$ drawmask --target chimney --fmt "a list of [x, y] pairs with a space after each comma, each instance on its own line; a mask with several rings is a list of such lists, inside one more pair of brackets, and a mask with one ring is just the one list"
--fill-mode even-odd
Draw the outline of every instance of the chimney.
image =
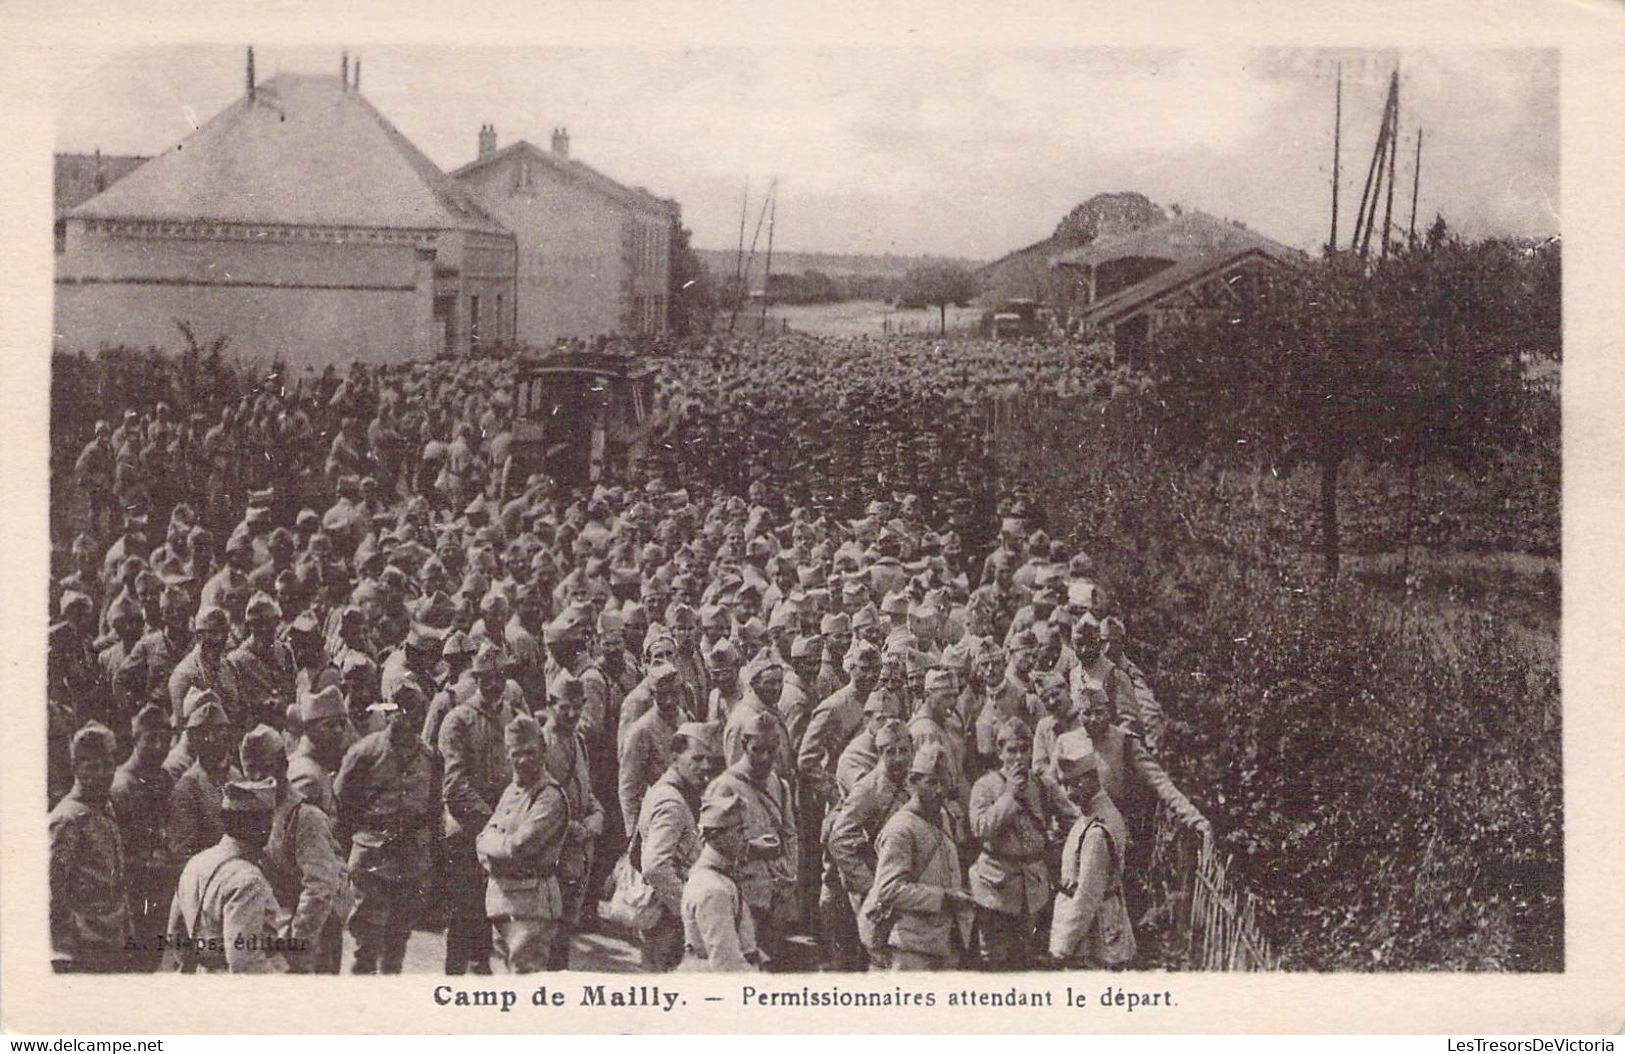
[[341, 83], [343, 92], [348, 92], [350, 87], [349, 66], [349, 61], [348, 52], [343, 52], [341, 60]]
[[493, 124], [483, 124], [480, 130], [478, 141], [478, 158], [483, 159], [495, 153], [496, 149], [496, 133]]
[[551, 146], [552, 152], [565, 159], [569, 158], [569, 135], [566, 128], [561, 127], [553, 129], [551, 137]]
[[106, 188], [105, 174], [101, 152], [99, 146], [95, 149], [95, 162], [94, 185], [97, 193], [103, 192]]
[[250, 45], [247, 49], [246, 82], [247, 95], [250, 102], [255, 100], [255, 73], [253, 49]]
[[352, 87], [354, 91], [359, 92], [361, 76], [361, 57], [358, 55], [354, 64]]

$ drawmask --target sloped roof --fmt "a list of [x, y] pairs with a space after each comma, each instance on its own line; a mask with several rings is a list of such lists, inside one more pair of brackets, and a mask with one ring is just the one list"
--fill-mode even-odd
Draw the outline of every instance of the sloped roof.
[[122, 178], [147, 160], [145, 156], [59, 153], [54, 155], [53, 173], [54, 211], [57, 216], [94, 196]]
[[69, 213], [71, 217], [169, 220], [402, 229], [457, 229], [506, 233], [505, 229], [481, 208], [472, 194], [445, 174], [356, 91], [346, 91], [339, 77], [282, 74], [258, 86], [253, 101], [244, 95], [196, 130], [193, 134]]
[[1297, 257], [1282, 258], [1255, 246], [1229, 251], [1218, 251], [1181, 260], [1141, 281], [1098, 301], [1087, 309], [1086, 317], [1093, 322], [1109, 322], [1124, 318], [1184, 289], [1200, 284], [1248, 258], [1276, 265], [1293, 262]]
[[526, 140], [522, 139], [466, 164], [450, 173], [455, 180], [516, 156], [538, 161], [566, 178], [576, 181], [612, 200], [630, 207], [669, 213], [674, 205], [644, 190], [623, 185], [583, 163], [550, 151], [545, 151]]
[[1282, 262], [1302, 259], [1303, 253], [1246, 228], [1199, 211], [1190, 211], [1159, 225], [1096, 240], [1088, 245], [1059, 254], [1051, 261], [1051, 266], [1095, 266], [1114, 259], [1137, 257], [1170, 259], [1177, 264], [1189, 261], [1211, 260], [1250, 250], [1256, 250]]

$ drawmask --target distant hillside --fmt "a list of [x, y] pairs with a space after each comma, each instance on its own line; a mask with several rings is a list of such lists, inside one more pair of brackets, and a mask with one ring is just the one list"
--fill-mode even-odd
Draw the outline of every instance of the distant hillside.
[[[946, 257], [883, 254], [879, 255], [785, 252], [775, 250], [772, 263], [775, 274], [797, 274], [815, 270], [835, 278], [850, 277], [901, 278], [912, 268], [929, 264], [953, 263], [972, 269], [981, 266], [980, 262]], [[697, 249], [696, 254], [713, 277], [720, 279], [733, 276], [736, 266], [736, 251]], [[754, 288], [761, 286], [765, 263], [765, 253], [759, 249], [751, 268]]]

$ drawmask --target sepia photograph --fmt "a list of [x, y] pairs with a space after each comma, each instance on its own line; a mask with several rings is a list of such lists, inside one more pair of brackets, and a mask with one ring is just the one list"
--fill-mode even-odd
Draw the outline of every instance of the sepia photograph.
[[1558, 49], [1382, 47], [693, 47], [222, 42], [109, 50], [68, 77], [54, 111], [48, 577], [13, 600], [47, 607], [43, 785], [30, 787], [51, 972], [423, 975], [456, 1000], [459, 975], [1016, 973], [1012, 999], [1107, 970], [1154, 996], [1161, 972], [1562, 974], [1566, 955], [1563, 615], [1563, 243]]

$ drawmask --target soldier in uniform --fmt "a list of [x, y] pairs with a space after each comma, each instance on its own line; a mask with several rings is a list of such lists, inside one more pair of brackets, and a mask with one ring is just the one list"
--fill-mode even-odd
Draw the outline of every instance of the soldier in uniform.
[[133, 747], [129, 756], [114, 774], [110, 795], [124, 848], [132, 927], [136, 938], [129, 965], [132, 970], [151, 972], [159, 967], [162, 950], [158, 940], [166, 921], [177, 872], [167, 852], [162, 830], [175, 781], [161, 767], [173, 734], [165, 710], [148, 703], [134, 716], [131, 726]]
[[184, 744], [193, 759], [179, 776], [171, 793], [165, 835], [171, 859], [175, 867], [182, 867], [194, 855], [216, 844], [223, 833], [221, 814], [221, 788], [233, 776], [231, 727], [224, 708], [212, 691], [195, 689], [187, 694]]
[[827, 963], [836, 970], [864, 970], [870, 965], [857, 930], [856, 916], [873, 883], [876, 861], [874, 843], [888, 819], [907, 800], [907, 772], [915, 750], [905, 727], [895, 721], [878, 727], [872, 736], [879, 762], [855, 782], [840, 806], [831, 815], [825, 840], [829, 861], [820, 901], [821, 933], [827, 942]]
[[639, 815], [647, 791], [660, 777], [670, 763], [673, 738], [683, 721], [683, 686], [677, 669], [669, 663], [660, 663], [652, 667], [647, 677], [654, 699], [654, 705], [627, 729], [621, 743], [618, 775], [620, 808], [628, 830], [636, 830]]
[[323, 810], [331, 818], [337, 817], [337, 804], [332, 780], [343, 759], [347, 712], [342, 692], [331, 685], [304, 697], [299, 704], [299, 735], [288, 757], [288, 778], [293, 787], [309, 803]]
[[673, 736], [672, 759], [665, 772], [644, 795], [634, 829], [638, 868], [665, 912], [660, 922], [640, 933], [644, 969], [649, 972], [667, 972], [681, 962], [683, 930], [681, 910], [685, 884], [702, 847], [697, 820], [704, 789], [723, 767], [714, 725], [690, 722], [679, 726]]
[[757, 946], [752, 911], [736, 878], [749, 853], [745, 803], [736, 795], [728, 792], [707, 796], [700, 812], [698, 824], [704, 844], [689, 874], [681, 902], [684, 954], [679, 970], [686, 972], [740, 973], [758, 970], [762, 958]]
[[231, 781], [224, 786], [221, 809], [224, 832], [217, 843], [193, 856], [181, 873], [166, 932], [174, 964], [180, 972], [285, 973], [287, 966], [278, 950], [276, 898], [259, 862], [271, 832], [275, 792], [274, 780], [257, 781]]
[[893, 970], [947, 970], [956, 967], [964, 943], [958, 917], [975, 902], [963, 889], [957, 845], [943, 825], [945, 750], [935, 742], [916, 749], [908, 772], [909, 800], [890, 817], [876, 840], [875, 878], [859, 912], [860, 932], [867, 947], [886, 955]]
[[583, 925], [585, 910], [596, 910], [596, 902], [589, 899], [589, 885], [596, 841], [605, 830], [605, 811], [594, 794], [585, 738], [579, 728], [584, 702], [584, 685], [566, 670], [555, 677], [548, 688], [552, 700], [543, 730], [544, 763], [567, 797], [570, 819], [560, 856], [558, 872], [563, 908], [553, 935], [552, 969], [568, 969], [570, 944], [575, 932]]
[[449, 913], [445, 960], [447, 974], [489, 973], [493, 932], [485, 909], [485, 873], [478, 860], [473, 841], [484, 827], [511, 778], [504, 743], [504, 722], [500, 694], [504, 683], [500, 654], [495, 647], [482, 647], [471, 669], [478, 687], [450, 711], [439, 729], [438, 744], [444, 767], [445, 841], [442, 861]]
[[[442, 817], [442, 779], [438, 757], [417, 736], [423, 714], [395, 703], [378, 703], [388, 723], [384, 729], [361, 738], [346, 753], [334, 783], [340, 838], [350, 840], [349, 873], [356, 903], [348, 924], [356, 943], [352, 973], [400, 973], [411, 928], [434, 863]], [[411, 693], [405, 693], [405, 702], [414, 703]]]
[[230, 620], [226, 612], [219, 607], [203, 606], [193, 620], [194, 645], [169, 674], [168, 689], [173, 718], [179, 723], [182, 719], [182, 705], [189, 689], [196, 687], [205, 688], [215, 693], [233, 728], [240, 728], [247, 717], [239, 690], [236, 672], [224, 660], [230, 632]]
[[261, 864], [281, 906], [278, 933], [287, 939], [282, 951], [291, 972], [333, 974], [341, 972], [343, 927], [351, 907], [351, 893], [340, 850], [329, 815], [313, 803], [307, 802], [288, 781], [288, 762], [281, 735], [268, 725], [259, 725], [243, 738], [240, 749], [243, 772], [248, 780], [271, 780], [275, 786], [273, 823]]
[[1089, 969], [1120, 967], [1132, 961], [1137, 951], [1131, 920], [1123, 899], [1122, 886], [1126, 829], [1122, 818], [1101, 786], [1098, 758], [1086, 733], [1072, 730], [1058, 737], [1054, 772], [1080, 813], [1063, 843], [1049, 944], [1050, 957], [1067, 967]]
[[75, 733], [69, 745], [74, 778], [72, 789], [49, 813], [49, 906], [52, 968], [59, 973], [105, 973], [126, 970], [132, 931], [127, 895], [124, 848], [108, 795], [114, 775], [116, 739], [110, 730], [93, 721]]
[[485, 897], [486, 911], [496, 931], [496, 943], [510, 973], [530, 973], [549, 968], [556, 933], [564, 906], [558, 876], [560, 858], [572, 812], [564, 790], [545, 766], [542, 727], [533, 717], [520, 713], [505, 728], [505, 743], [513, 780], [504, 791], [491, 818], [476, 839], [477, 856], [489, 875]]
[[1025, 723], [1012, 717], [997, 731], [997, 743], [1001, 767], [983, 775], [972, 790], [970, 804], [971, 831], [984, 848], [969, 871], [985, 965], [995, 971], [1027, 968], [1033, 960], [1038, 922], [1049, 903], [1048, 853], [1051, 828], [1059, 818], [1072, 819], [1076, 810], [1047, 774], [1032, 771], [1032, 732]]
[[775, 772], [782, 749], [780, 723], [776, 715], [756, 714], [748, 719], [741, 730], [744, 749], [740, 759], [716, 778], [706, 792], [707, 796], [726, 793], [739, 797], [745, 806], [747, 853], [738, 873], [739, 886], [751, 908], [757, 938], [768, 961], [788, 970], [788, 928], [798, 920], [800, 906], [796, 891], [799, 845], [790, 784]]

